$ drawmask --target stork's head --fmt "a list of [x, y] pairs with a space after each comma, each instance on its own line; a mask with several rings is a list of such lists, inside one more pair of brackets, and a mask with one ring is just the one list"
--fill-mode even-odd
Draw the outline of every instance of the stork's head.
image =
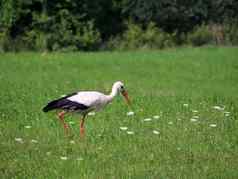
[[118, 81], [113, 84], [113, 88], [117, 90], [118, 94], [120, 92], [123, 96], [128, 104], [130, 105], [130, 102], [127, 91], [126, 90], [123, 83], [120, 81]]

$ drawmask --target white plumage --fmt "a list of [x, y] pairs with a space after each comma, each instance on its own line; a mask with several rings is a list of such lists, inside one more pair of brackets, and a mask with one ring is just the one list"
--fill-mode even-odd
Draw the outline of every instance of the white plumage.
[[95, 110], [97, 111], [101, 109], [109, 102], [110, 102], [110, 97], [99, 92], [93, 91], [81, 91], [83, 92], [78, 92], [77, 94], [72, 96], [68, 98], [67, 99], [74, 102], [82, 104], [86, 106], [90, 107], [90, 109]]

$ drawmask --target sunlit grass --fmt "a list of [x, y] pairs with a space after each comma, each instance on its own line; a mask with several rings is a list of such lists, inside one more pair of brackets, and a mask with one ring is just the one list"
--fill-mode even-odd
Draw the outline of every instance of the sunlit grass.
[[[121, 178], [237, 178], [238, 123], [237, 119], [238, 111], [238, 98], [237, 94], [238, 86], [238, 48], [195, 48], [190, 48], [161, 51], [97, 53], [70, 53], [66, 54], [56, 53], [43, 55], [38, 53], [0, 54], [0, 178]], [[86, 135], [84, 139], [79, 138], [79, 122], [80, 116], [70, 115], [66, 117], [71, 129], [70, 137], [65, 136], [63, 129], [54, 112], [47, 114], [41, 111], [42, 107], [49, 101], [65, 94], [80, 90], [98, 90], [106, 93], [110, 92], [113, 81], [123, 80], [132, 100], [132, 108], [128, 108], [122, 98], [118, 97], [102, 111], [88, 116], [86, 123]]]

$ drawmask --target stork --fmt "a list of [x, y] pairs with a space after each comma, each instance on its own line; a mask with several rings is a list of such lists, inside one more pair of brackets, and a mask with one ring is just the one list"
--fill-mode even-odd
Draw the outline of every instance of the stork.
[[119, 94], [120, 93], [123, 95], [127, 103], [130, 104], [130, 102], [127, 91], [126, 90], [123, 83], [120, 81], [118, 81], [113, 84], [111, 92], [108, 96], [100, 92], [94, 91], [82, 91], [73, 93], [52, 101], [47, 104], [43, 109], [44, 113], [53, 110], [60, 110], [60, 112], [58, 112], [58, 117], [61, 122], [62, 122], [65, 132], [68, 133], [69, 128], [67, 124], [64, 120], [64, 115], [67, 113], [78, 113], [82, 115], [82, 117], [80, 123], [80, 137], [84, 136], [84, 122], [86, 117], [89, 112], [94, 111], [99, 111], [109, 103], [112, 102], [113, 98]]

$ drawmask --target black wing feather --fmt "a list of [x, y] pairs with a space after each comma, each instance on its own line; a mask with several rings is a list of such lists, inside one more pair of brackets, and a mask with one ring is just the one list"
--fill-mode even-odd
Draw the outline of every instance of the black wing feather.
[[54, 100], [48, 103], [43, 109], [44, 112], [46, 112], [56, 109], [61, 109], [71, 111], [83, 110], [87, 110], [89, 107], [83, 104], [82, 104], [66, 99], [72, 96], [77, 94], [78, 93], [73, 93], [71, 94], [70, 94], [61, 98]]

